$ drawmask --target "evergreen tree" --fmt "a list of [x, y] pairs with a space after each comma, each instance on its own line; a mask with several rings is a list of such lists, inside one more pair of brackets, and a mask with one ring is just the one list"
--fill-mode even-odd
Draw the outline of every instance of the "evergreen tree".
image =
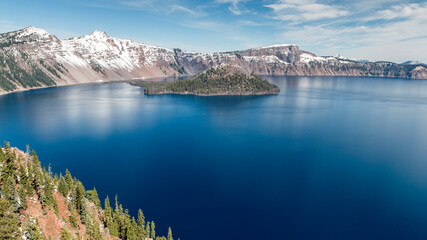
[[50, 172], [44, 171], [43, 174], [44, 182], [43, 180], [44, 186], [44, 193], [46, 198], [47, 204], [49, 207], [53, 206], [54, 201], [53, 192], [53, 186], [52, 179], [49, 173]]
[[169, 226], [168, 233], [167, 240], [173, 240], [172, 231], [170, 227]]
[[77, 228], [78, 226], [77, 219], [74, 213], [74, 211], [71, 211], [71, 214], [69, 218], [70, 225], [74, 228]]
[[90, 201], [95, 204], [96, 207], [101, 208], [101, 203], [99, 199], [99, 197], [97, 193], [96, 188], [92, 189], [94, 190], [89, 190], [87, 191], [88, 195], [88, 197], [89, 201]]
[[27, 189], [27, 193], [31, 198], [34, 194], [34, 181], [33, 168], [31, 162], [28, 162], [27, 167], [28, 173], [27, 177], [28, 175]]
[[123, 209], [122, 205], [118, 203], [118, 199], [116, 194], [115, 201], [115, 208], [113, 216], [114, 227], [116, 228], [117, 234], [118, 237], [123, 239], [124, 237], [124, 215]]
[[126, 229], [125, 222], [124, 214], [122, 205], [117, 203], [117, 196], [116, 199], [116, 205], [115, 216], [114, 218], [117, 225], [118, 233], [119, 233], [119, 237], [123, 239], [125, 238], [125, 233]]
[[156, 235], [155, 228], [155, 224], [153, 220], [151, 223], [151, 232], [150, 237], [153, 239], [155, 239]]
[[16, 166], [15, 165], [15, 161], [16, 157], [10, 146], [8, 142], [5, 142], [5, 147], [4, 162], [4, 166], [2, 167], [2, 171], [1, 176], [3, 180], [3, 181], [7, 180], [9, 176], [12, 176], [14, 178], [16, 178], [15, 173]]
[[128, 239], [132, 231], [132, 226], [130, 216], [128, 209], [125, 209], [124, 212], [123, 218], [122, 223], [123, 221], [122, 230], [122, 235], [124, 239]]
[[25, 188], [26, 186], [28, 181], [28, 177], [26, 171], [22, 165], [21, 165], [19, 169], [19, 177], [20, 183], [22, 186], [23, 184]]
[[146, 225], [146, 233], [148, 239], [151, 235], [150, 222], [147, 222]]
[[78, 212], [81, 217], [82, 223], [86, 223], [88, 219], [87, 220], [87, 215], [88, 213], [86, 204], [85, 199], [86, 192], [83, 185], [80, 181], [76, 181], [77, 185], [76, 186], [76, 206], [75, 206]]
[[71, 174], [67, 168], [66, 170], [66, 177], [65, 175], [67, 186], [68, 184], [68, 189], [72, 189], [73, 183], [74, 185], [73, 181], [74, 182], [72, 177]]
[[119, 237], [119, 227], [118, 222], [116, 222], [113, 218], [110, 223], [108, 228], [109, 228], [110, 233], [112, 236]]
[[27, 239], [36, 240], [44, 240], [45, 238], [41, 231], [37, 220], [35, 224], [33, 221], [27, 221], [25, 225], [23, 230]]
[[83, 200], [85, 199], [83, 199], [80, 205], [81, 208], [79, 213], [80, 215], [81, 222], [84, 224], [86, 224], [88, 220], [89, 214], [88, 215], [88, 210], [86, 202]]
[[102, 238], [100, 230], [100, 226], [98, 222], [96, 221], [91, 222], [91, 221], [88, 220], [86, 226], [86, 234], [87, 239], [92, 240], [102, 240]]
[[14, 213], [14, 212], [11, 208], [10, 204], [7, 200], [3, 199], [0, 198], [0, 239], [5, 240], [14, 240], [19, 238], [20, 233], [19, 228], [19, 224], [20, 222], [18, 214]]
[[35, 151], [33, 149], [32, 154], [32, 175], [34, 176], [33, 183], [32, 183], [35, 189], [43, 208], [47, 207], [46, 206], [46, 198], [43, 192], [43, 182], [44, 180], [42, 172], [40, 171], [41, 167], [41, 165], [38, 159], [38, 157]]
[[20, 186], [18, 192], [20, 203], [20, 207], [24, 209], [24, 210], [27, 209], [26, 191], [24, 187], [25, 186]]
[[73, 209], [77, 209], [77, 199], [78, 201], [77, 194], [77, 185], [73, 184], [70, 189], [71, 191], [70, 195], [71, 199], [71, 206], [72, 206], [70, 210]]
[[54, 180], [55, 184], [57, 184], [59, 180], [58, 174], [56, 172], [54, 175]]
[[137, 221], [138, 225], [138, 233], [139, 239], [143, 239], [148, 238], [148, 235], [146, 234], [145, 223], [145, 218], [141, 209], [139, 209], [138, 213], [138, 217]]
[[56, 199], [54, 197], [53, 203], [54, 211], [57, 216], [59, 216], [59, 209], [58, 204]]
[[5, 184], [2, 186], [2, 190], [1, 192], [3, 197], [11, 203], [11, 205], [12, 209], [16, 211], [18, 209], [19, 205], [17, 199], [16, 187], [16, 183], [13, 177], [12, 176], [8, 176], [8, 177]]
[[3, 162], [5, 158], [5, 155], [3, 151], [3, 149], [0, 145], [0, 162]]
[[69, 192], [69, 189], [65, 179], [62, 175], [59, 180], [58, 187], [58, 191], [62, 196], [67, 197]]
[[3, 172], [4, 165], [5, 159], [5, 158], [1, 145], [0, 148], [0, 178], [1, 180], [1, 175]]
[[109, 197], [107, 196], [104, 202], [104, 221], [106, 225], [109, 229], [110, 233], [110, 235], [117, 237], [118, 237], [118, 228], [116, 223], [113, 218], [113, 210], [111, 206], [110, 205]]
[[109, 199], [108, 194], [104, 202], [104, 222], [106, 222], [107, 226], [108, 226], [112, 219], [112, 208], [111, 208]]
[[131, 223], [130, 221], [130, 226], [128, 228], [127, 239], [132, 240], [138, 240], [138, 226], [136, 221], [135, 218], [132, 218]]
[[60, 240], [73, 240], [73, 238], [71, 234], [71, 233], [68, 232], [66, 228], [62, 227], [64, 228], [61, 228]]

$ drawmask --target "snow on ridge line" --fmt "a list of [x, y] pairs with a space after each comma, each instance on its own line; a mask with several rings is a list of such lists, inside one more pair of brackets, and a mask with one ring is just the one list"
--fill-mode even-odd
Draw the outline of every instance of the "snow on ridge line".
[[294, 44], [273, 44], [275, 45], [270, 45], [262, 47], [254, 48], [256, 49], [260, 49], [275, 48], [284, 47], [297, 46]]
[[31, 34], [32, 33], [37, 33], [41, 35], [51, 35], [48, 32], [43, 29], [35, 27], [36, 26], [30, 26], [28, 27], [27, 27], [23, 29], [17, 31], [17, 32], [20, 31]]
[[[71, 45], [69, 44], [82, 39], [89, 40], [95, 40], [101, 42], [108, 40], [112, 40], [116, 43], [119, 42], [124, 43], [121, 45], [133, 44], [143, 48], [147, 48], [153, 51], [165, 51], [169, 53], [174, 53], [174, 50], [165, 47], [161, 47], [138, 42], [134, 40], [130, 39], [124, 39], [112, 37], [108, 35], [105, 31], [95, 30], [90, 34], [83, 35], [79, 37], [74, 37], [67, 39], [59, 40], [66, 45]], [[31, 26], [22, 29], [15, 32], [21, 31], [25, 31], [25, 30], [38, 33], [42, 35], [52, 35], [43, 29]], [[298, 46], [294, 44], [276, 44], [272, 45], [261, 47], [249, 49], [250, 50], [254, 50], [263, 49], [285, 47]], [[186, 51], [182, 51], [183, 53], [197, 55], [201, 56], [204, 60], [207, 56], [212, 57], [215, 53], [213, 54], [200, 52]], [[219, 52], [218, 54], [226, 54], [223, 52]], [[104, 50], [108, 50], [105, 47], [104, 45]]]
[[[165, 48], [153, 46], [137, 42], [133, 40], [114, 38], [99, 30], [95, 30], [91, 34], [65, 40], [59, 40], [58, 45], [42, 45], [41, 51], [37, 51], [38, 55], [54, 56], [61, 63], [67, 63], [75, 67], [95, 67], [99, 66], [105, 69], [113, 70], [120, 69], [125, 69], [129, 71], [146, 66], [155, 66], [158, 61], [174, 62], [175, 51]], [[191, 61], [195, 60], [199, 62], [210, 59], [213, 61], [221, 61], [236, 58], [235, 54], [229, 53], [213, 53], [215, 54], [190, 52], [182, 51], [183, 55]], [[268, 52], [267, 56], [249, 57], [243, 57], [247, 61], [264, 61], [267, 63], [274, 63], [289, 64], [289, 62], [282, 60]], [[300, 62], [308, 63], [314, 61], [320, 62], [329, 61], [325, 58], [319, 57], [313, 54], [303, 53], [300, 57]], [[276, 44], [268, 46], [250, 49], [248, 50], [255, 50], [277, 48], [283, 48], [287, 56], [290, 49], [288, 48], [297, 45], [291, 44]], [[45, 31], [35, 27], [29, 27], [25, 30], [49, 34]]]
[[304, 53], [300, 55], [300, 62], [308, 63], [311, 62], [322, 62], [327, 61], [327, 59], [323, 57], [315, 56], [314, 54], [312, 55], [305, 53]]

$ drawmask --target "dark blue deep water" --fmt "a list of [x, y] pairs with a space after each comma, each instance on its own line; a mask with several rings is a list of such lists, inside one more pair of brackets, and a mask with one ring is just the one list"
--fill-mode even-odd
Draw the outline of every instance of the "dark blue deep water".
[[38, 152], [42, 163], [46, 166], [50, 163], [54, 170], [63, 172], [67, 168], [89, 188], [96, 187], [103, 199], [107, 194], [112, 198], [117, 194], [120, 202], [134, 214], [141, 207], [148, 219], [156, 221], [156, 231], [166, 235], [168, 226], [172, 226], [175, 237], [183, 240], [260, 239], [427, 239], [427, 81], [377, 78], [302, 78], [269, 78], [281, 87], [281, 95], [249, 97], [143, 96], [142, 89], [125, 83], [85, 85], [44, 89], [0, 96], [0, 138], [24, 150], [27, 143]]

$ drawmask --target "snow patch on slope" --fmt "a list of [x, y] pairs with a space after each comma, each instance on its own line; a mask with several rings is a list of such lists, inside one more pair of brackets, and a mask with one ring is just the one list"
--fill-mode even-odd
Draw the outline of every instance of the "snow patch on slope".
[[326, 58], [322, 57], [320, 57], [313, 55], [305, 53], [304, 53], [300, 55], [300, 62], [306, 63], [313, 62], [326, 62], [327, 60]]

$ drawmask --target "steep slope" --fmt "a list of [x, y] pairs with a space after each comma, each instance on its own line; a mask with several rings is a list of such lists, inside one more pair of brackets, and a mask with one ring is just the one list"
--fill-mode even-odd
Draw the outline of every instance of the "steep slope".
[[[4, 148], [0, 146], [0, 239], [29, 239], [34, 240], [51, 239], [72, 240], [77, 239], [106, 240], [121, 239], [133, 239], [138, 240], [151, 239], [166, 240], [166, 237], [156, 236], [155, 223], [146, 221], [142, 211], [139, 211], [137, 221], [116, 200], [115, 209], [110, 206], [110, 202], [107, 196], [103, 210], [96, 189], [86, 191], [82, 183], [74, 177], [67, 171], [65, 176], [53, 174], [50, 169], [42, 168], [35, 151], [31, 154], [23, 152], [15, 148], [11, 148], [6, 142]], [[169, 227], [168, 240], [172, 240], [172, 233]]]
[[337, 57], [320, 57], [308, 52], [301, 50], [295, 45], [276, 45], [239, 51], [209, 54], [203, 53], [186, 52], [179, 49], [169, 49], [151, 46], [130, 40], [119, 39], [108, 36], [105, 32], [96, 31], [89, 35], [65, 40], [61, 40], [41, 29], [33, 27], [29, 27], [13, 32], [0, 34], [0, 93], [56, 85], [65, 85], [90, 82], [139, 79], [154, 77], [193, 75], [212, 67], [224, 64], [237, 66], [256, 75], [319, 76], [376, 76], [427, 79], [427, 67], [422, 64], [409, 65], [397, 64], [389, 62], [374, 62], [358, 61]]

